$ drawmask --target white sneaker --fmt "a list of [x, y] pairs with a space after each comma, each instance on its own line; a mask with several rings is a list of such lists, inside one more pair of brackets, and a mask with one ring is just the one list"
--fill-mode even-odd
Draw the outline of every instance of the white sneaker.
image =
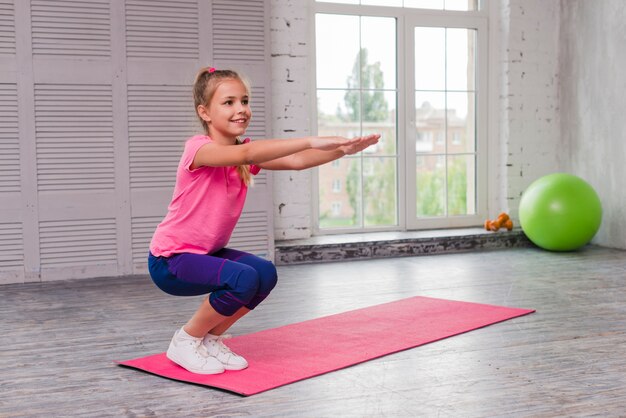
[[213, 356], [209, 356], [205, 348], [202, 344], [202, 339], [189, 336], [181, 335], [179, 328], [175, 333], [171, 341], [166, 354], [167, 358], [180, 366], [193, 373], [200, 374], [216, 374], [223, 373], [225, 369], [221, 362]]
[[206, 348], [208, 354], [221, 362], [226, 370], [241, 370], [248, 367], [248, 362], [242, 357], [232, 352], [223, 342], [224, 339], [230, 338], [230, 335], [216, 336], [211, 334], [207, 334], [202, 341], [203, 346]]

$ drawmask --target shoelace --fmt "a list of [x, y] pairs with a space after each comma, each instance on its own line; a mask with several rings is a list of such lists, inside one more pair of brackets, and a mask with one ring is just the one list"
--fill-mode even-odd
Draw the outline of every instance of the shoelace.
[[219, 336], [215, 339], [211, 339], [211, 341], [215, 343], [218, 347], [219, 351], [225, 354], [229, 354], [233, 355], [234, 354], [223, 342], [224, 339], [227, 339], [233, 337], [229, 334]]
[[209, 354], [205, 346], [203, 345], [201, 340], [196, 341], [194, 340], [190, 340], [190, 344], [196, 349], [194, 351], [196, 355], [197, 355], [201, 358], [205, 358], [209, 356]]

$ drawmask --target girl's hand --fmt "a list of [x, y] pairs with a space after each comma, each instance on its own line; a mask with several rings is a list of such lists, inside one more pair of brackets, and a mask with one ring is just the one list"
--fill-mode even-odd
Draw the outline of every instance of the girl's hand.
[[350, 139], [345, 138], [341, 137], [313, 137], [310, 144], [311, 148], [320, 150], [329, 151], [335, 150], [346, 146], [350, 146], [358, 143], [361, 139], [361, 137]]
[[380, 137], [380, 134], [371, 134], [371, 135], [355, 138], [359, 140], [355, 143], [348, 145], [344, 144], [341, 148], [345, 155], [352, 155], [361, 151], [367, 148], [372, 145], [377, 143]]

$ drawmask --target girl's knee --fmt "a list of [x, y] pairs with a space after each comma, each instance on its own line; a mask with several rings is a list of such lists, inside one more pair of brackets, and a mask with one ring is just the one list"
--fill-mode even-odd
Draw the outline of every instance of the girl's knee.
[[259, 292], [267, 294], [276, 286], [278, 278], [276, 268], [272, 262], [264, 260], [259, 269], [260, 285]]
[[240, 271], [233, 289], [233, 293], [236, 293], [243, 302], [247, 303], [255, 296], [259, 289], [260, 285], [260, 277], [256, 270], [252, 268], [248, 267], [243, 269]]

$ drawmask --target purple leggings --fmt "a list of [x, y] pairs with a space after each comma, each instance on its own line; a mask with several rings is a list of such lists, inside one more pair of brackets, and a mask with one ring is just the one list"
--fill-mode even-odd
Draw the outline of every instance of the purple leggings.
[[193, 254], [187, 253], [177, 254], [170, 257], [159, 257], [149, 254], [149, 270], [154, 283], [164, 292], [178, 296], [192, 296], [210, 293], [209, 300], [212, 307], [219, 313], [226, 316], [231, 316], [243, 306], [249, 309], [253, 309], [266, 298], [277, 283], [277, 270], [271, 262], [251, 254], [233, 249], [224, 248], [210, 255]]

